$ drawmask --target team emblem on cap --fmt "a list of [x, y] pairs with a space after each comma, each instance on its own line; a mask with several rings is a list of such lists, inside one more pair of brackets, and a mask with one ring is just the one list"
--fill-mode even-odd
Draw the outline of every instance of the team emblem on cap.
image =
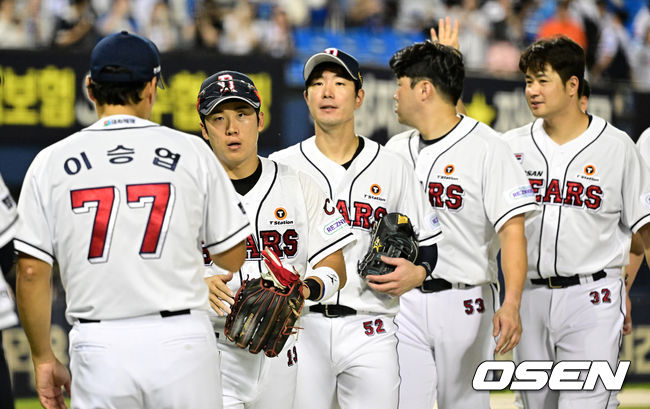
[[285, 208], [280, 207], [276, 209], [275, 208], [274, 214], [277, 220], [284, 220], [287, 216], [287, 212]]
[[381, 194], [381, 187], [377, 184], [372, 184], [370, 188], [370, 192], [374, 195], [378, 195]]
[[592, 176], [595, 172], [596, 170], [594, 166], [590, 164], [588, 164], [584, 169], [584, 173], [588, 176]]
[[448, 164], [444, 169], [444, 171], [445, 175], [449, 175], [453, 173], [455, 169], [455, 168], [452, 164]]

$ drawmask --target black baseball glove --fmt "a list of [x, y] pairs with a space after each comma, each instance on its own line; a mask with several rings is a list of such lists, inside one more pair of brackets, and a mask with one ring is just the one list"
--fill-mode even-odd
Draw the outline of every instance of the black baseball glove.
[[362, 260], [358, 262], [358, 273], [364, 278], [368, 275], [382, 275], [390, 273], [395, 269], [395, 266], [386, 264], [381, 260], [381, 256], [400, 258], [404, 258], [412, 262], [416, 260], [418, 252], [418, 246], [416, 236], [412, 224], [407, 216], [396, 212], [385, 214], [379, 221], [375, 221], [371, 235], [371, 240], [369, 248]]
[[225, 334], [227, 338], [241, 348], [246, 349], [255, 354], [263, 350], [268, 357], [275, 357], [282, 350], [289, 336], [295, 333], [297, 329], [294, 325], [301, 312], [304, 302], [304, 298], [301, 292], [302, 283], [298, 274], [283, 267], [280, 261], [274, 253], [267, 248], [262, 252], [266, 269], [261, 278], [249, 279], [244, 281], [235, 296], [235, 301], [226, 319]]

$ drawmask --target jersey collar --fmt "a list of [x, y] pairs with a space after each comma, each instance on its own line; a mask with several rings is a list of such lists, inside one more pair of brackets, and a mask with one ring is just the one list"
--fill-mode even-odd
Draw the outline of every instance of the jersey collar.
[[[457, 123], [455, 127], [446, 134], [443, 139], [438, 142], [439, 143], [432, 144], [423, 148], [420, 153], [430, 150], [437, 152], [441, 152], [450, 147], [473, 130], [476, 126], [478, 122], [474, 119], [460, 114], [458, 114], [461, 120]], [[412, 149], [417, 149], [419, 146], [419, 138], [411, 138], [414, 139]]]
[[557, 145], [546, 132], [543, 127], [543, 120], [539, 119], [532, 123], [533, 130], [532, 136], [537, 145], [545, 151], [552, 150], [558, 150], [566, 152], [572, 152], [581, 150], [601, 134], [607, 123], [604, 119], [592, 114], [592, 119], [587, 129], [578, 137], [562, 145]]
[[134, 128], [140, 128], [144, 127], [161, 126], [158, 124], [135, 116], [120, 114], [122, 115], [113, 115], [100, 118], [98, 121], [83, 130], [90, 130], [94, 131], [103, 130], [108, 130], [106, 131]]
[[[365, 168], [375, 157], [380, 144], [361, 135], [357, 136], [364, 139], [364, 146], [360, 153], [354, 158], [347, 170], [348, 173], [356, 174], [357, 169]], [[301, 142], [303, 150], [304, 150], [308, 157], [316, 159], [317, 163], [326, 163], [333, 164], [342, 168], [342, 167], [330, 159], [319, 150], [315, 142], [315, 135]]]

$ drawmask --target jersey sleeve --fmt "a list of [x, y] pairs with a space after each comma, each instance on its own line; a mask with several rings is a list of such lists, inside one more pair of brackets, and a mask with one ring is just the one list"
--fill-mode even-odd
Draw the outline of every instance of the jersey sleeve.
[[210, 152], [211, 157], [207, 161], [207, 171], [209, 176], [207, 180], [207, 194], [204, 229], [204, 236], [205, 246], [211, 254], [221, 253], [228, 250], [246, 238], [251, 232], [251, 228], [243, 206], [238, 198], [233, 186], [222, 166]]
[[485, 213], [497, 232], [508, 220], [517, 215], [538, 210], [533, 190], [525, 175], [524, 171], [507, 145], [501, 140], [495, 138], [488, 141], [488, 149], [483, 168], [483, 200]]
[[13, 239], [16, 223], [18, 219], [16, 204], [11, 196], [9, 191], [0, 174], [0, 247], [4, 246]]
[[344, 247], [355, 240], [352, 230], [345, 221], [341, 214], [329, 200], [313, 179], [306, 174], [298, 172], [298, 176], [301, 186], [308, 217], [309, 232], [308, 243], [308, 262], [312, 267], [329, 255]]
[[638, 140], [636, 145], [642, 157], [645, 162], [646, 166], [650, 168], [650, 127], [641, 134]]
[[443, 234], [440, 222], [436, 211], [430, 204], [420, 183], [417, 179], [415, 172], [407, 167], [407, 163], [400, 159], [400, 164], [402, 164], [402, 190], [400, 196], [399, 212], [406, 215], [410, 218], [418, 238], [418, 242], [419, 246], [427, 246], [436, 243], [442, 239]]
[[16, 230], [14, 242], [14, 246], [16, 250], [22, 252], [39, 259], [51, 265], [53, 264], [55, 257], [53, 249], [51, 230], [51, 226], [49, 225], [44, 204], [45, 198], [41, 195], [47, 193], [39, 191], [38, 179], [43, 177], [43, 172], [39, 172], [39, 168], [38, 164], [41, 163], [42, 156], [37, 156], [29, 168], [24, 179], [18, 204], [18, 221], [16, 224]]
[[650, 170], [646, 165], [640, 154], [630, 141], [625, 147], [626, 152], [624, 162], [626, 165], [623, 170], [623, 177], [621, 194], [623, 199], [622, 206], [621, 219], [622, 223], [635, 233], [642, 227], [650, 221]]

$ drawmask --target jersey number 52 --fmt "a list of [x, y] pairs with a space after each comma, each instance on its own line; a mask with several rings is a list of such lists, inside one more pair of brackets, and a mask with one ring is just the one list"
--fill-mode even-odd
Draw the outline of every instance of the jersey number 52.
[[[88, 213], [92, 209], [96, 209], [88, 254], [89, 263], [102, 263], [107, 261], [115, 222], [118, 213], [120, 200], [120, 190], [114, 186], [106, 186], [74, 190], [70, 192], [72, 211], [77, 214]], [[144, 208], [147, 203], [152, 204], [139, 253], [142, 258], [148, 259], [159, 258], [164, 242], [174, 202], [174, 187], [169, 183], [155, 183], [153, 184], [136, 184], [126, 185], [126, 202], [129, 208]]]

